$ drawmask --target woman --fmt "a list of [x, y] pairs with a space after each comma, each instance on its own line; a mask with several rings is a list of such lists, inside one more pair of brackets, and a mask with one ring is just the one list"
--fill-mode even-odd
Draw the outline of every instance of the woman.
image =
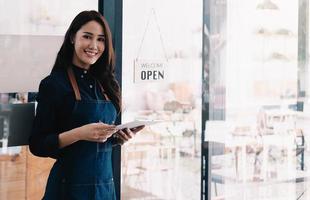
[[83, 11], [75, 17], [66, 33], [63, 43], [58, 54], [51, 74], [41, 81], [37, 98], [38, 104], [29, 146], [31, 151], [35, 155], [43, 157], [51, 157], [57, 159], [51, 170], [43, 199], [82, 199], [102, 199], [106, 200], [115, 199], [111, 155], [113, 145], [122, 144], [132, 138], [136, 132], [140, 131], [144, 127], [122, 130], [116, 132], [114, 124], [116, 118], [121, 109], [120, 89], [114, 75], [114, 54], [109, 26], [103, 16], [96, 11]]

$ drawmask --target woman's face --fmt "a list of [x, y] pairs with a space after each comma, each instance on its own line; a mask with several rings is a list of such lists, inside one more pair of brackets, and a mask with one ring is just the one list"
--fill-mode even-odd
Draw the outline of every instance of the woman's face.
[[97, 22], [95, 21], [90, 21], [82, 26], [77, 32], [73, 39], [74, 46], [73, 63], [74, 64], [85, 69], [89, 69], [90, 65], [94, 64], [102, 54], [104, 52], [105, 46], [105, 37], [102, 26]]

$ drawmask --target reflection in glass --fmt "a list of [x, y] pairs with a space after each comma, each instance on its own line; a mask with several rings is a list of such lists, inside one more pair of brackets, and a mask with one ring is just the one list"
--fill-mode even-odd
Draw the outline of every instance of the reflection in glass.
[[[205, 20], [206, 29], [205, 34], [207, 41], [204, 45], [208, 47], [208, 54], [203, 56], [207, 60], [204, 67], [208, 75], [204, 81], [209, 83], [208, 105], [207, 109], [209, 116], [205, 122], [205, 139], [203, 152], [209, 150], [210, 154], [206, 156], [206, 161], [210, 167], [207, 173], [210, 181], [208, 194], [211, 199], [270, 199], [308, 199], [309, 176], [307, 155], [309, 155], [308, 143], [309, 139], [309, 123], [308, 76], [308, 43], [309, 37], [307, 28], [309, 24], [308, 14], [309, 6], [305, 1], [249, 1], [245, 0], [233, 1], [207, 1], [210, 5]], [[223, 108], [223, 115], [216, 114], [217, 108]], [[262, 7], [257, 6], [257, 2], [266, 4]]]
[[[122, 147], [122, 199], [200, 199], [200, 179], [201, 113], [201, 33], [202, 20], [201, 3], [197, 1], [177, 1], [173, 0], [165, 1], [144, 1], [136, 0], [129, 2], [124, 1], [123, 36], [123, 69], [122, 79], [123, 103], [125, 108], [122, 118], [123, 122], [139, 119], [161, 120], [165, 122], [146, 127], [134, 140]], [[146, 63], [141, 70], [154, 72], [160, 68], [164, 75], [162, 79], [145, 80], [135, 81], [133, 75], [136, 69], [137, 60]], [[171, 15], [172, 9], [175, 14]], [[139, 8], [139, 12], [135, 11]]]

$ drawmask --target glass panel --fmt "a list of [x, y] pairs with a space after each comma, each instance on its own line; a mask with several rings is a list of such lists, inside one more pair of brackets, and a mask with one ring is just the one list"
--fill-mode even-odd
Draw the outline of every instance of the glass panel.
[[202, 16], [202, 1], [164, 0], [154, 1], [136, 0], [134, 1], [123, 1], [123, 60], [122, 85], [124, 110], [121, 121], [126, 122], [137, 119], [146, 120], [159, 120], [163, 122], [146, 127], [131, 141], [122, 147], [122, 199], [200, 199], [200, 171], [201, 153], [200, 149], [201, 143], [201, 76]]
[[15, 146], [18, 144], [25, 144], [27, 138], [25, 137], [29, 127], [32, 123], [26, 120], [31, 120], [34, 105], [27, 102], [34, 101], [35, 93], [28, 93], [38, 91], [39, 81], [50, 73], [62, 41], [66, 30], [75, 15], [82, 10], [93, 9], [97, 10], [98, 0], [78, 1], [62, 1], [58, 0], [54, 1], [32, 0], [25, 1], [21, 0], [8, 1], [4, 0], [0, 0], [0, 81], [0, 199], [6, 200], [13, 199], [41, 199], [44, 191], [47, 178], [50, 168], [54, 161], [53, 159], [35, 157], [29, 151], [27, 146]]
[[82, 1], [62, 1], [58, 0], [52, 2], [40, 0], [34, 0], [26, 1], [20, 0], [10, 1], [0, 0], [0, 24], [2, 27], [0, 30], [0, 66], [0, 92], [17, 92], [36, 91], [38, 88], [39, 81], [49, 73], [55, 60], [66, 30], [76, 14], [83, 10], [92, 9], [97, 10], [98, 1], [94, 0]]
[[310, 174], [308, 170], [309, 162], [307, 158], [309, 154], [308, 142], [310, 138], [308, 129], [309, 119], [309, 72], [308, 68], [309, 14], [309, 1], [301, 1], [257, 0], [253, 1], [243, 0], [228, 1], [224, 0], [205, 0], [206, 15], [205, 20], [205, 37], [209, 43], [209, 52], [205, 57], [206, 61], [205, 70], [209, 75], [205, 80], [209, 85], [209, 90], [207, 102], [209, 115], [205, 124], [205, 137], [206, 147], [211, 149], [208, 162], [211, 170], [205, 172], [209, 174], [210, 184], [209, 196], [213, 199], [306, 199], [310, 198], [308, 178]]

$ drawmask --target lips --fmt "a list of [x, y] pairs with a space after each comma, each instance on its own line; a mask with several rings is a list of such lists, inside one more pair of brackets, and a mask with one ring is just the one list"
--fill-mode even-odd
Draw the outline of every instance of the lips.
[[97, 55], [98, 53], [99, 52], [95, 51], [84, 50], [84, 52], [85, 52], [87, 56], [92, 57]]

